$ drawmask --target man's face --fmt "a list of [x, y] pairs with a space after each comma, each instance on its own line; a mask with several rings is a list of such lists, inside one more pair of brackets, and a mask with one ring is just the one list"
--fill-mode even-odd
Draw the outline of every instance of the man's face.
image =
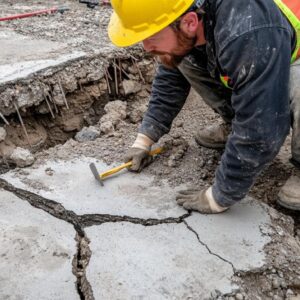
[[143, 46], [146, 52], [151, 54], [156, 55], [161, 59], [162, 63], [169, 67], [176, 67], [182, 60], [192, 49], [195, 45], [196, 41], [196, 37], [194, 35], [193, 38], [180, 29], [175, 29], [169, 26], [159, 32], [143, 41]]

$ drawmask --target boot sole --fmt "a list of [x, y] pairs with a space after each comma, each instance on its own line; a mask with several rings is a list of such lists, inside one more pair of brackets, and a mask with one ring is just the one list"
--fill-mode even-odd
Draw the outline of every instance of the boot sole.
[[296, 211], [300, 211], [300, 205], [291, 205], [284, 202], [279, 199], [277, 199], [277, 203], [283, 207], [288, 209]]
[[226, 144], [224, 143], [212, 143], [206, 142], [202, 140], [197, 137], [195, 137], [195, 140], [198, 145], [201, 146], [211, 149], [224, 149]]

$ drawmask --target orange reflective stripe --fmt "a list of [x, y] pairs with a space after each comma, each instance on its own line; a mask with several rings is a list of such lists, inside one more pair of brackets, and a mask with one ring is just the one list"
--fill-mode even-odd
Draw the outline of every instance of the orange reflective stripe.
[[300, 1], [298, 0], [282, 0], [282, 1], [294, 14], [299, 20], [300, 18]]

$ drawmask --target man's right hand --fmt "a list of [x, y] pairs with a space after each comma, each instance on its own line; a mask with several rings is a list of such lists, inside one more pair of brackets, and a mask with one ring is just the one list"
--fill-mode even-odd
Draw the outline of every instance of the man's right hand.
[[139, 172], [151, 163], [153, 159], [153, 157], [149, 155], [149, 151], [135, 147], [131, 147], [127, 152], [124, 157], [124, 162], [126, 163], [132, 160], [132, 165], [129, 169], [130, 171]]

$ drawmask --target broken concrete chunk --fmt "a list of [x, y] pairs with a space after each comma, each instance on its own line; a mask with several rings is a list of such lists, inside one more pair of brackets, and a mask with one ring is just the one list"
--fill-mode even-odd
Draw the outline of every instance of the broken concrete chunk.
[[93, 141], [99, 137], [100, 136], [100, 132], [96, 127], [92, 126], [88, 127], [84, 127], [81, 131], [76, 134], [75, 139], [76, 140], [79, 142], [82, 142]]
[[129, 116], [131, 122], [134, 123], [138, 123], [142, 120], [143, 116], [147, 109], [148, 105], [148, 98], [143, 98], [136, 101], [135, 100], [134, 105], [131, 106]]
[[64, 131], [69, 132], [76, 130], [78, 130], [77, 131], [81, 129], [83, 124], [83, 116], [79, 115], [73, 115], [75, 116], [70, 116], [66, 119], [62, 121], [64, 122], [62, 123]]
[[10, 159], [19, 167], [26, 167], [32, 165], [35, 160], [34, 157], [29, 150], [18, 147], [11, 153]]
[[126, 112], [127, 106], [127, 102], [116, 100], [117, 101], [112, 101], [107, 104], [104, 109], [107, 114], [106, 114], [101, 118], [99, 123], [101, 132], [108, 135], [112, 135], [115, 130], [115, 128], [121, 121], [125, 119], [127, 115], [127, 110]]
[[104, 122], [101, 122], [100, 127], [100, 131], [105, 134], [108, 135], [112, 135], [114, 132], [114, 125], [112, 121], [108, 121]]
[[0, 127], [0, 142], [4, 141], [6, 137], [7, 134], [5, 129], [2, 127]]
[[127, 114], [126, 112], [127, 106], [127, 102], [119, 100], [115, 100], [117, 101], [112, 101], [107, 104], [106, 104], [104, 109], [107, 114], [111, 114], [115, 113], [120, 116], [118, 117], [121, 119], [125, 119]]
[[122, 84], [124, 91], [125, 95], [127, 95], [137, 93], [140, 91], [141, 91], [142, 87], [141, 83], [137, 82], [138, 81], [128, 80], [124, 80], [122, 83]]

